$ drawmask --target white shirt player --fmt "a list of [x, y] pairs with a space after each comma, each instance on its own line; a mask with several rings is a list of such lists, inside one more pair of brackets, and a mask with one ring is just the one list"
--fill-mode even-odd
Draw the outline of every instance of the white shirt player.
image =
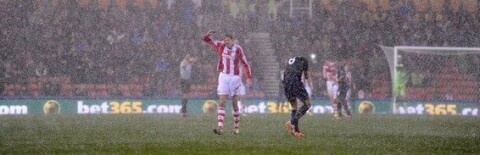
[[336, 66], [335, 62], [329, 61], [327, 61], [323, 67], [323, 77], [328, 81], [332, 81], [336, 82], [337, 80], [337, 70], [335, 64]]
[[338, 90], [337, 79], [337, 70], [335, 66], [336, 65], [335, 62], [329, 61], [327, 61], [323, 67], [323, 76], [326, 80], [326, 83], [328, 96], [333, 98], [334, 99], [336, 98], [337, 90]]
[[312, 96], [312, 82], [311, 78], [310, 80], [305, 79], [304, 74], [302, 74], [302, 83], [303, 83], [306, 90], [308, 94], [309, 98], [313, 97]]

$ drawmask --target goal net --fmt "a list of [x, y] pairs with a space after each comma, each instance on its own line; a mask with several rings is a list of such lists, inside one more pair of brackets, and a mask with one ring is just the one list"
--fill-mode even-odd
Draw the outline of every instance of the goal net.
[[[478, 88], [476, 76], [477, 72], [480, 53], [480, 48], [448, 47], [427, 47], [405, 46], [396, 46], [394, 47], [380, 46], [386, 56], [389, 65], [392, 82], [391, 97], [395, 108], [397, 101], [404, 101], [408, 100], [419, 101], [478, 101]], [[394, 114], [396, 112], [394, 108]]]

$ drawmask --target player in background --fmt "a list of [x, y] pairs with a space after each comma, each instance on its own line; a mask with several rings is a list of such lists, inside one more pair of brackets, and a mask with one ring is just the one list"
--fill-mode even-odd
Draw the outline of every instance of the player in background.
[[338, 111], [337, 114], [336, 118], [338, 118], [342, 117], [342, 106], [348, 118], [351, 118], [352, 116], [349, 105], [349, 100], [351, 92], [352, 85], [352, 81], [351, 73], [349, 69], [350, 68], [348, 64], [346, 64], [342, 66], [341, 65], [339, 70], [337, 71], [338, 89], [336, 101]]
[[[312, 97], [313, 89], [312, 91], [313, 85], [313, 80], [310, 80], [306, 79], [304, 75], [302, 73], [302, 81], [304, 85], [305, 89], [307, 92], [310, 99], [312, 99]], [[308, 113], [306, 114], [313, 115], [312, 110], [312, 108], [311, 108], [306, 112]], [[311, 75], [310, 73], [307, 74]]]
[[349, 88], [346, 95], [347, 106], [348, 106], [350, 112], [352, 112], [351, 107], [351, 95], [353, 90], [356, 90], [356, 87], [354, 83], [353, 82], [352, 69], [351, 71], [352, 66], [352, 62], [350, 61], [346, 63], [344, 68], [346, 75], [347, 83], [349, 87]]
[[223, 41], [213, 40], [212, 36], [216, 31], [208, 31], [206, 35], [203, 36], [203, 41], [215, 48], [218, 55], [219, 60], [217, 65], [217, 69], [219, 73], [217, 92], [219, 98], [219, 102], [217, 110], [217, 128], [212, 131], [216, 134], [221, 135], [224, 133], [225, 105], [226, 101], [228, 97], [232, 97], [233, 116], [234, 124], [234, 134], [238, 134], [240, 125], [240, 115], [237, 103], [238, 101], [239, 90], [243, 84], [241, 80], [240, 71], [240, 66], [242, 63], [245, 71], [246, 81], [247, 85], [251, 88], [253, 87], [251, 69], [241, 47], [234, 43], [234, 37], [226, 34]]
[[326, 79], [327, 95], [329, 99], [329, 101], [332, 106], [334, 117], [338, 117], [338, 115], [337, 111], [338, 111], [335, 101], [338, 88], [337, 81], [337, 73], [336, 64], [334, 61], [328, 60], [327, 60], [323, 67], [323, 71], [322, 73], [324, 78]]
[[188, 103], [191, 86], [192, 81], [191, 80], [192, 69], [192, 65], [196, 60], [196, 58], [195, 57], [190, 55], [191, 54], [186, 54], [183, 60], [181, 61], [180, 66], [180, 83], [182, 95], [182, 105], [181, 112], [183, 117], [186, 117], [187, 115], [187, 105]]
[[282, 112], [284, 108], [287, 107], [289, 103], [286, 102], [285, 93], [284, 91], [285, 89], [283, 81], [284, 81], [284, 72], [285, 72], [284, 68], [285, 68], [283, 64], [282, 63], [280, 67], [281, 69], [278, 77], [280, 81], [279, 86], [279, 88], [277, 102], [280, 110], [281, 108]]
[[[296, 137], [303, 137], [304, 134], [300, 131], [299, 124], [299, 119], [307, 112], [311, 105], [310, 99], [308, 94], [302, 81], [302, 76], [303, 74], [307, 83], [309, 81], [308, 68], [308, 60], [303, 57], [295, 57], [288, 60], [284, 74], [284, 79], [283, 81], [285, 89], [285, 95], [287, 99], [290, 103], [292, 107], [291, 115], [290, 120], [285, 123], [285, 126], [289, 132], [293, 134]], [[304, 104], [300, 107], [298, 107], [298, 103], [297, 99], [301, 101]]]
[[[238, 99], [238, 103], [237, 103], [240, 115], [246, 116], [245, 110], [246, 104], [246, 90], [245, 85], [243, 85], [244, 74], [243, 72], [244, 70], [242, 66], [240, 66], [240, 76], [242, 80], [242, 84], [239, 88]], [[237, 40], [235, 40], [236, 45], [237, 44]]]

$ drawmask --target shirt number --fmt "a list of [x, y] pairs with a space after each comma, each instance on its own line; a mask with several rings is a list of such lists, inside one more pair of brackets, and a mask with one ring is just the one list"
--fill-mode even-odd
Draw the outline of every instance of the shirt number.
[[295, 58], [291, 58], [291, 60], [290, 58], [288, 62], [291, 66], [295, 61]]

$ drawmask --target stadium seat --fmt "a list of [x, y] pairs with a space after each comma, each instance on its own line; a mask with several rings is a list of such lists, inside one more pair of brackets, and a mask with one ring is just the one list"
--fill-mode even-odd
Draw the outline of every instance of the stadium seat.
[[13, 84], [5, 84], [5, 89], [7, 96], [15, 96], [16, 94], [15, 85]]
[[73, 95], [73, 91], [74, 89], [72, 85], [70, 84], [60, 84], [61, 94], [63, 96], [72, 97]]
[[90, 97], [94, 97], [92, 98], [96, 97], [96, 89], [94, 84], [87, 84], [86, 86], [87, 96]]
[[78, 0], [78, 4], [82, 7], [84, 7], [88, 6], [91, 2], [91, 0]]
[[130, 83], [133, 84], [139, 84], [140, 83], [140, 79], [137, 77], [133, 77], [130, 79]]
[[117, 0], [116, 3], [121, 9], [125, 9], [127, 5], [128, 1], [126, 0]]
[[117, 85], [115, 84], [110, 84], [106, 85], [107, 87], [107, 92], [109, 96], [115, 96], [120, 95], [120, 93]]
[[24, 85], [19, 84], [15, 84], [14, 87], [15, 87], [14, 91], [15, 89], [15, 94], [18, 95], [24, 95], [24, 93], [26, 89]]
[[377, 99], [382, 99], [386, 97], [387, 97], [387, 92], [385, 91], [375, 91], [377, 92], [372, 92], [371, 95], [372, 98]]
[[86, 92], [86, 85], [84, 84], [78, 84], [74, 85], [74, 95], [77, 96], [84, 96]]
[[97, 84], [96, 86], [95, 84], [96, 97], [107, 97], [108, 95], [108, 90], [107, 85], [103, 84]]
[[139, 81], [139, 83], [145, 87], [149, 87], [147, 86], [150, 85], [151, 80], [149, 76], [143, 76], [145, 77], [141, 77]]
[[191, 97], [199, 97], [203, 98], [204, 97], [208, 97], [209, 93], [209, 92], [202, 91], [204, 92], [200, 91], [192, 91], [190, 94]]
[[35, 83], [29, 83], [27, 86], [28, 92], [29, 92], [28, 94], [34, 97], [36, 97], [40, 96], [40, 88], [39, 84]]
[[98, 0], [98, 2], [97, 2], [100, 8], [105, 9], [103, 10], [107, 10], [111, 4], [112, 2], [109, 0]]
[[131, 85], [125, 84], [120, 84], [118, 87], [118, 89], [120, 92], [122, 96], [127, 97], [131, 97], [130, 86]]
[[143, 7], [145, 3], [145, 0], [134, 0], [133, 3], [133, 5]]
[[407, 99], [418, 100], [425, 100], [426, 90], [423, 88], [407, 88]]
[[431, 100], [435, 97], [436, 93], [436, 91], [435, 87], [427, 87], [429, 88], [425, 88], [425, 100], [427, 101]]
[[132, 96], [137, 97], [142, 97], [143, 95], [143, 85], [137, 84], [131, 84], [130, 89], [131, 87], [131, 92]]
[[455, 101], [456, 100], [463, 101], [474, 101], [478, 98], [477, 97], [476, 95], [456, 95], [458, 96], [454, 96]]
[[59, 77], [58, 78], [60, 83], [63, 84], [72, 84], [71, 77], [67, 76], [61, 76]]
[[49, 78], [47, 77], [39, 77], [37, 78], [38, 82], [40, 82], [44, 84], [48, 82], [49, 80]]
[[30, 84], [35, 83], [35, 84], [39, 82], [37, 78], [35, 77], [28, 77], [28, 83]]

